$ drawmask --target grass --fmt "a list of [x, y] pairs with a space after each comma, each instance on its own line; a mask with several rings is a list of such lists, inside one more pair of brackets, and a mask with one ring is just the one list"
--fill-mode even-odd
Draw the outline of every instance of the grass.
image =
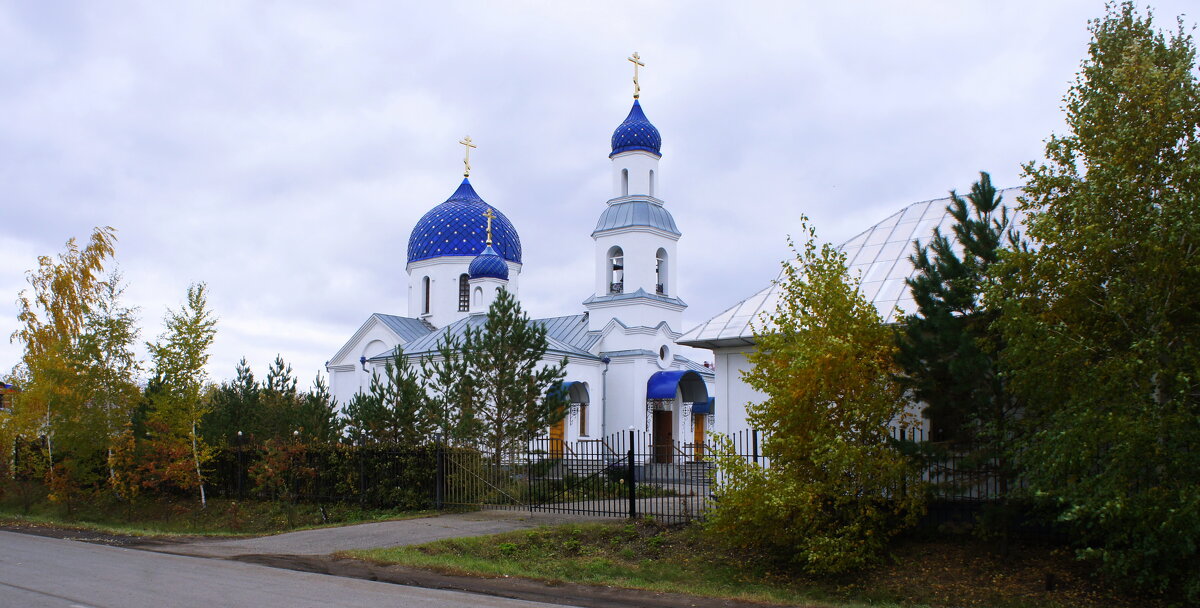
[[75, 502], [71, 507], [47, 500], [43, 494], [34, 499], [9, 495], [0, 497], [0, 524], [34, 524], [99, 531], [104, 533], [141, 536], [237, 536], [270, 534], [296, 530], [425, 516], [430, 512], [381, 509], [363, 509], [356, 505], [340, 504], [319, 505], [247, 500], [210, 499], [206, 508], [202, 508], [197, 497], [143, 497], [130, 504], [119, 500], [111, 494], [100, 492]]
[[[714, 546], [698, 527], [670, 527], [646, 521], [635, 523], [601, 523], [570, 525], [388, 549], [347, 552], [349, 556], [381, 563], [395, 563], [448, 573], [482, 576], [515, 576], [548, 581], [613, 586], [792, 605], [827, 606], [956, 606], [1093, 608], [1101, 606], [1156, 606], [1143, 599], [1122, 597], [1093, 583], [1085, 568], [1051, 546], [1015, 544], [1005, 557], [994, 552], [995, 546], [967, 537], [901, 540], [887, 561], [871, 570], [837, 578], [817, 578], [779, 570]], [[1055, 590], [1046, 591], [1048, 576]]]

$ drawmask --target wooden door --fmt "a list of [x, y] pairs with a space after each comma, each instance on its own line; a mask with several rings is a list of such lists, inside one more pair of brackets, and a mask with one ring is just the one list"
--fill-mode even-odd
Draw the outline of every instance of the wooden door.
[[565, 417], [552, 425], [550, 429], [549, 444], [549, 450], [551, 458], [562, 458], [564, 454], [564, 444], [566, 424], [566, 419]]
[[652, 439], [654, 458], [655, 463], [669, 463], [673, 461], [673, 449], [674, 445], [673, 430], [673, 416], [671, 411], [654, 410], [653, 415], [653, 432]]
[[692, 414], [693, 426], [694, 460], [698, 461], [702, 461], [704, 456], [704, 445], [706, 437], [705, 428], [705, 416], [700, 414]]

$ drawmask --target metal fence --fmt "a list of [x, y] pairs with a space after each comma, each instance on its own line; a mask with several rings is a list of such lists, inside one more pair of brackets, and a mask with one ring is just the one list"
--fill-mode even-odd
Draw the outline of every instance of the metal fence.
[[540, 438], [532, 441], [518, 453], [498, 456], [468, 449], [446, 449], [441, 468], [441, 504], [448, 506], [572, 513], [616, 517], [652, 516], [663, 521], [683, 521], [696, 518], [708, 508], [712, 498], [712, 463], [706, 459], [705, 444], [655, 443], [649, 433], [629, 430], [598, 439], [569, 442], [560, 439]]
[[[713, 505], [717, 472], [712, 460], [717, 443], [656, 443], [651, 433], [627, 430], [599, 439], [568, 442], [548, 437], [529, 441], [517, 451], [498, 455], [471, 448], [432, 445], [409, 449], [380, 446], [241, 446], [218, 451], [205, 475], [213, 496], [319, 502], [356, 502], [365, 507], [407, 509], [446, 508], [505, 509], [621, 517], [650, 516], [666, 521], [684, 521], [698, 518]], [[994, 502], [1008, 495], [1001, 461], [924, 442], [919, 430], [893, 431], [893, 439], [918, 462], [926, 488], [934, 502], [953, 504]], [[720, 446], [748, 462], [766, 468], [772, 467], [766, 432], [750, 429], [725, 435]]]

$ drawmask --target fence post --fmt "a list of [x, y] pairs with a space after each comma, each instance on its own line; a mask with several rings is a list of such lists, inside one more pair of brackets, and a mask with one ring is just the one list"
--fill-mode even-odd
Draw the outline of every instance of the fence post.
[[758, 440], [758, 429], [752, 429], [752, 448], [753, 462], [757, 465], [759, 461]]
[[629, 447], [627, 455], [628, 465], [626, 479], [628, 490], [628, 495], [629, 507], [628, 512], [630, 518], [637, 518], [636, 497], [636, 478], [634, 466], [635, 464], [635, 430], [628, 430], [629, 438]]
[[366, 500], [365, 491], [366, 486], [365, 473], [365, 441], [360, 439], [358, 446], [359, 480], [359, 496], [360, 508], [364, 508]]
[[244, 450], [244, 442], [242, 432], [238, 430], [237, 437], [237, 467], [236, 478], [237, 496], [239, 500], [244, 499], [244, 494], [243, 481], [245, 472], [243, 452]]
[[436, 508], [440, 510], [444, 507], [445, 464], [445, 447], [443, 442], [440, 438], [437, 442], [436, 459], [436, 482], [435, 496]]

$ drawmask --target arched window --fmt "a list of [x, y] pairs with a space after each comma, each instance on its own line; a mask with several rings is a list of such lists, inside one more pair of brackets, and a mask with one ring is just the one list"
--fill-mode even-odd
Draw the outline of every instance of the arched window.
[[624, 270], [624, 261], [623, 252], [620, 247], [614, 246], [608, 251], [608, 270], [607, 275], [609, 288], [608, 289], [608, 294], [619, 294], [624, 292], [623, 276]]
[[622, 169], [622, 196], [629, 196], [629, 169]]
[[655, 171], [650, 169], [649, 174], [649, 195], [654, 197], [655, 193]]
[[459, 312], [464, 312], [469, 311], [470, 302], [469, 285], [469, 275], [465, 273], [460, 275], [459, 280], [459, 304], [458, 308]]
[[657, 277], [656, 284], [656, 293], [665, 295], [667, 293], [668, 255], [664, 248], [659, 248], [656, 254], [656, 273]]
[[478, 307], [482, 305], [482, 301], [483, 293], [481, 287], [476, 287], [474, 291], [474, 295], [473, 296], [474, 300], [474, 304]]
[[423, 294], [423, 303], [422, 314], [429, 314], [431, 309], [431, 280], [429, 276], [424, 277], [422, 282]]

